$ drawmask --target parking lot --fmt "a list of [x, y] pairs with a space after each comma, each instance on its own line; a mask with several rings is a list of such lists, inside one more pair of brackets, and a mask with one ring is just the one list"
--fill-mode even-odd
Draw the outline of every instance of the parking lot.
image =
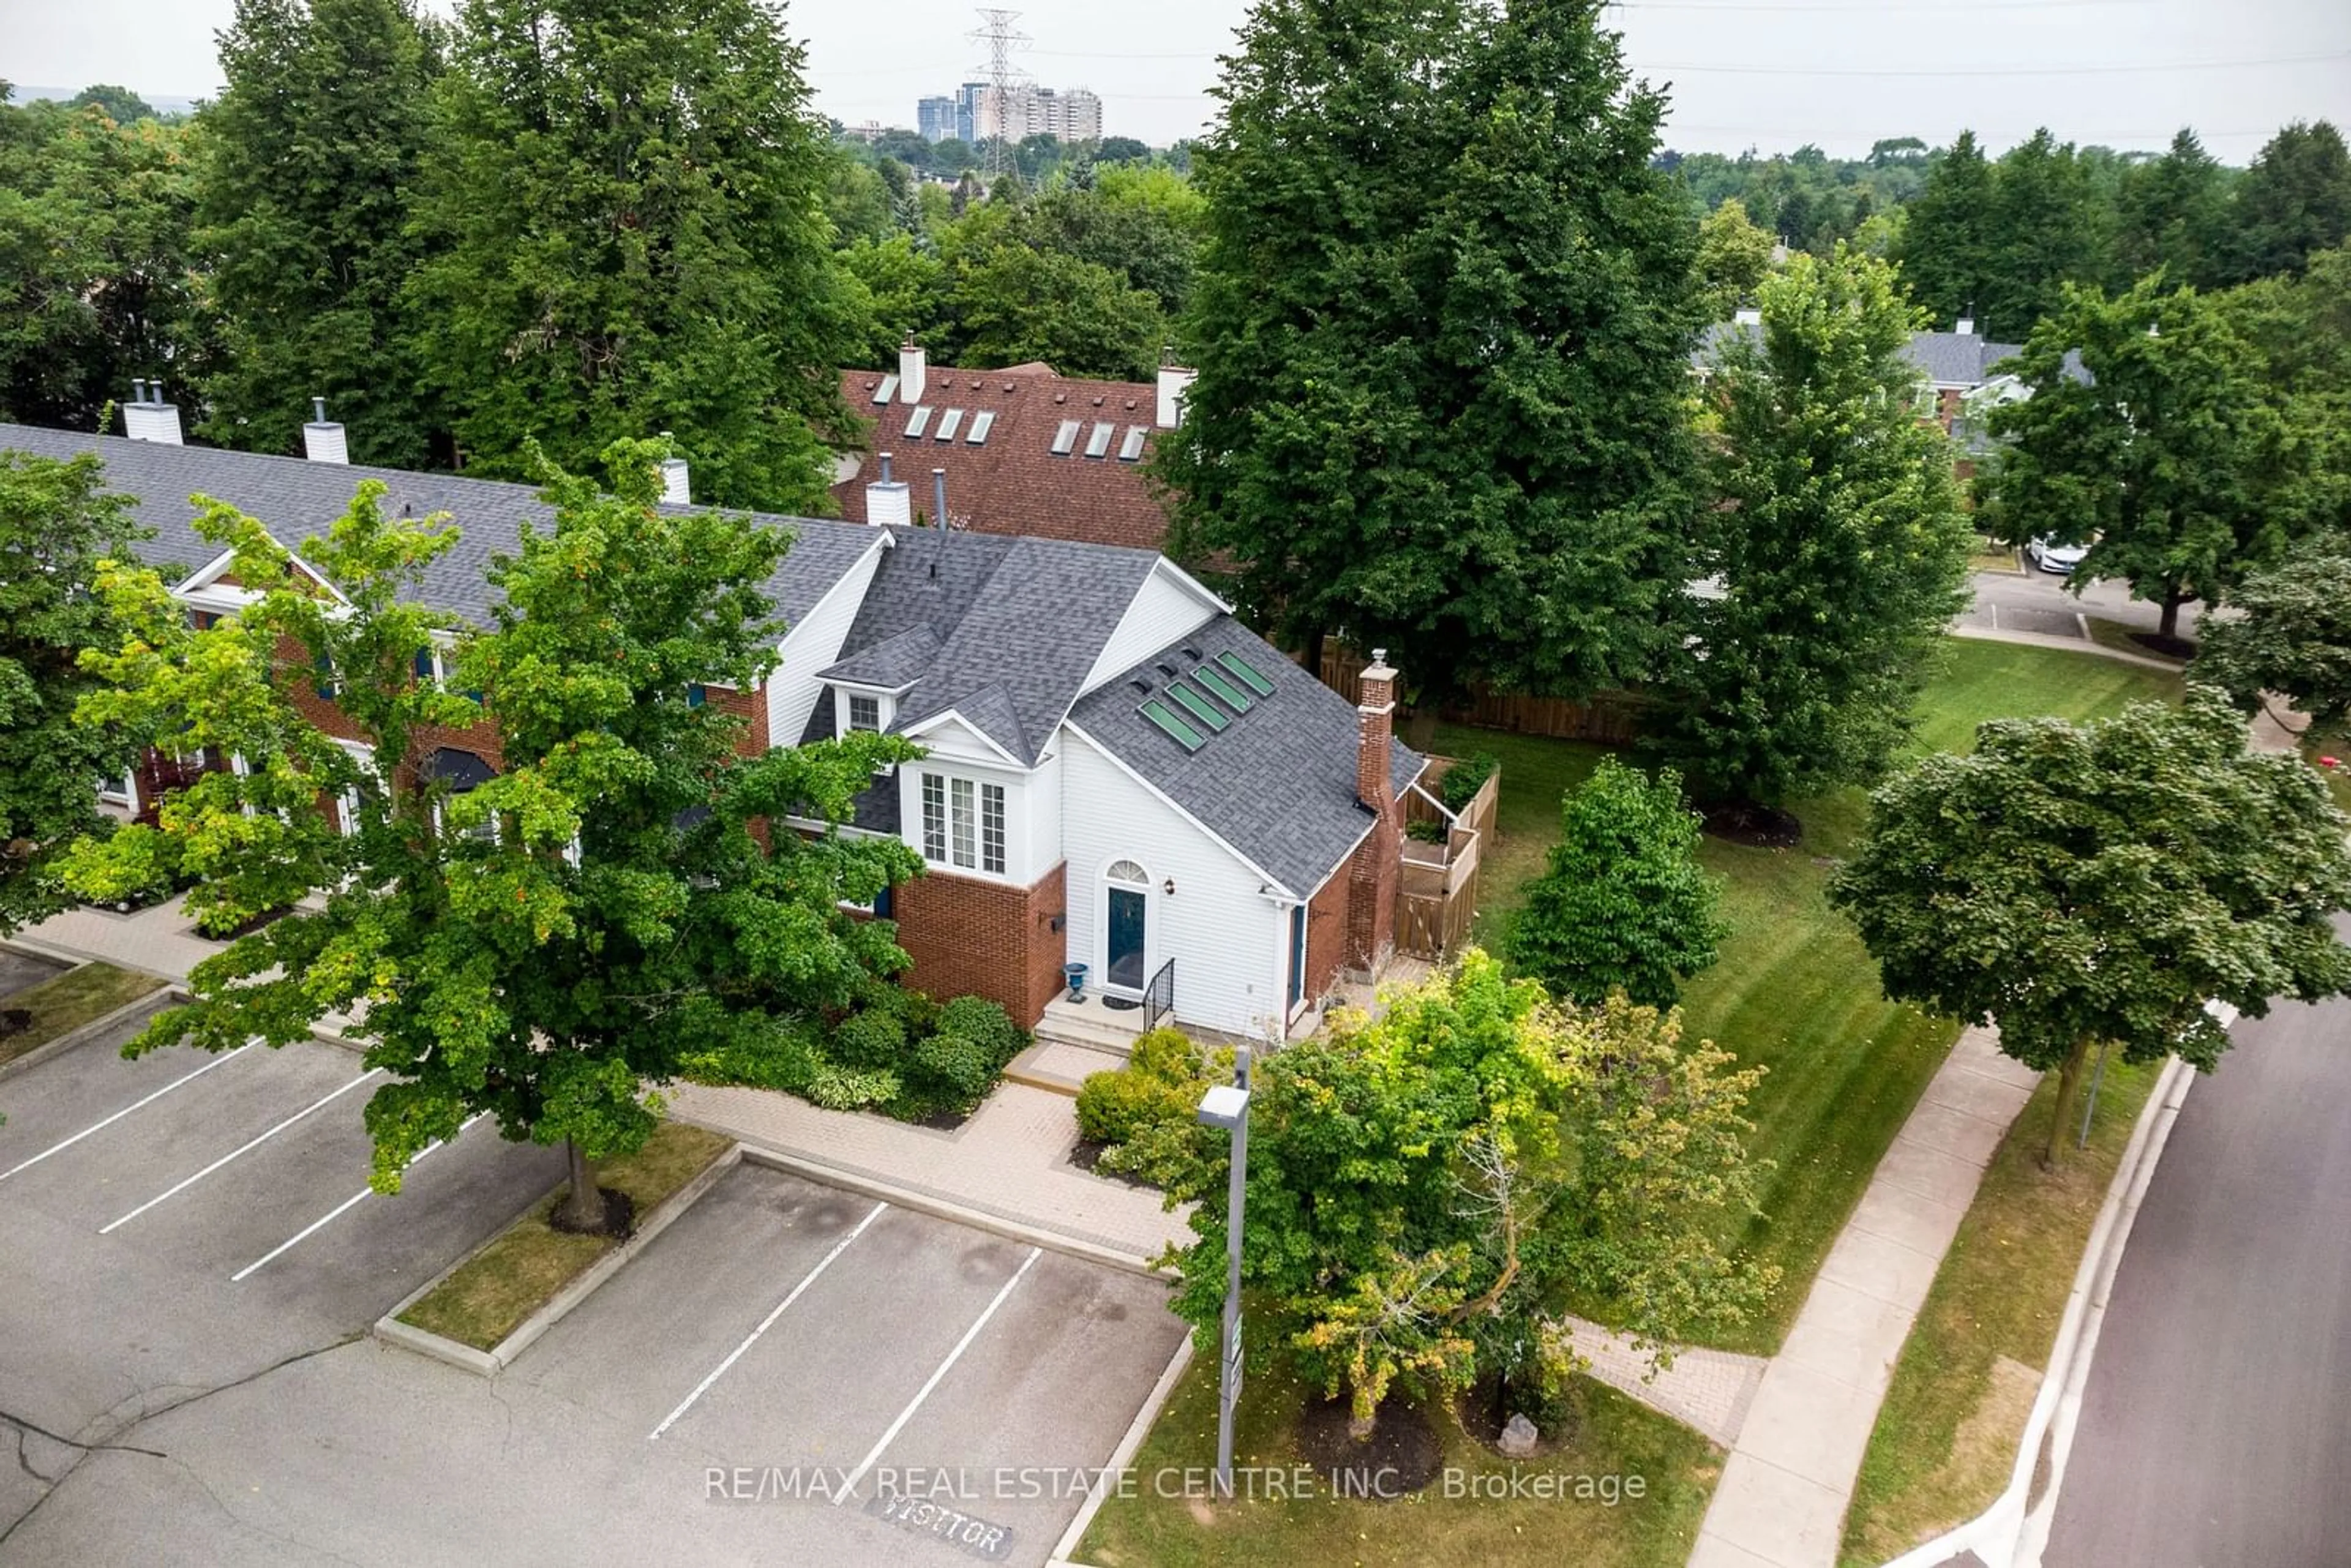
[[0, 1485], [0, 1561], [534, 1561], [563, 1552], [584, 1561], [1042, 1562], [1183, 1336], [1159, 1281], [989, 1235], [746, 1162], [494, 1382], [364, 1338], [367, 1325], [559, 1181], [560, 1152], [505, 1143], [484, 1123], [418, 1162], [398, 1198], [367, 1195], [363, 1104], [380, 1080], [348, 1051], [317, 1041], [211, 1056], [176, 1050], [127, 1064], [116, 1053], [135, 1022], [0, 1082], [0, 1239], [13, 1262], [0, 1276], [0, 1411], [20, 1429], [26, 1463]]

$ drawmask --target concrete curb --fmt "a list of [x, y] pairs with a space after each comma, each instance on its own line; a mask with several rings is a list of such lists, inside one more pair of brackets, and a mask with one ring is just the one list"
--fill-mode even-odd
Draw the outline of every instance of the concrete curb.
[[480, 1376], [494, 1377], [675, 1221], [744, 1157], [739, 1143], [726, 1149], [699, 1174], [647, 1214], [628, 1240], [607, 1251], [542, 1305], [488, 1353], [397, 1321], [402, 1313], [496, 1242], [546, 1199], [543, 1194], [456, 1262], [400, 1301], [374, 1323], [370, 1332], [379, 1340], [421, 1354]]
[[1072, 1555], [1106, 1499], [1113, 1478], [1124, 1473], [1194, 1356], [1194, 1338], [1188, 1331], [1100, 1475], [1096, 1479], [1080, 1510], [1056, 1544], [1049, 1561], [1049, 1568], [1085, 1568]]
[[152, 1012], [174, 1002], [177, 988], [167, 984], [36, 1047], [5, 1063], [0, 1063], [0, 1082], [72, 1050], [114, 1025], [144, 1012]]
[[[2037, 1568], [2081, 1396], [2114, 1278], [2139, 1206], [2196, 1071], [2176, 1057], [2168, 1060], [2142, 1110], [2084, 1250], [2046, 1371], [2022, 1435], [2009, 1485], [1983, 1514], [1885, 1564], [1885, 1568], [1936, 1568], [1970, 1551], [1988, 1568]], [[2050, 1449], [2048, 1483], [2036, 1492], [2034, 1482], [2046, 1448]]]
[[1148, 1278], [1170, 1280], [1175, 1276], [1142, 1257], [1092, 1243], [1038, 1226], [963, 1206], [952, 1200], [834, 1166], [810, 1157], [750, 1144], [742, 1144], [743, 1158], [751, 1164], [778, 1170], [973, 1228]]

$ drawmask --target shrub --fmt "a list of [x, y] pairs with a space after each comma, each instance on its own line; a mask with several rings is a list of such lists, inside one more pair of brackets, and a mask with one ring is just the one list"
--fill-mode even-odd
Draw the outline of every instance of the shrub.
[[878, 978], [863, 988], [858, 1005], [861, 1011], [881, 1011], [900, 1020], [908, 1038], [917, 1040], [937, 1030], [942, 1009], [928, 995], [919, 990]]
[[1147, 1128], [1176, 1117], [1190, 1117], [1196, 1104], [1196, 1096], [1187, 1098], [1177, 1086], [1129, 1067], [1093, 1073], [1086, 1079], [1077, 1098], [1076, 1112], [1081, 1136], [1095, 1144], [1123, 1145]]
[[1405, 825], [1406, 835], [1413, 840], [1440, 844], [1448, 841], [1447, 824], [1435, 818], [1412, 819]]
[[984, 1095], [994, 1082], [1002, 1064], [995, 1059], [988, 1047], [967, 1037], [942, 1031], [920, 1042], [914, 1050], [910, 1079], [920, 1084], [937, 1087], [959, 1104], [969, 1104]]
[[1014, 1024], [1003, 1008], [992, 1000], [976, 995], [954, 998], [939, 1009], [936, 1024], [938, 1033], [969, 1041], [984, 1052], [992, 1072], [1011, 1061], [1028, 1044], [1028, 1034]]
[[1130, 1050], [1129, 1069], [1136, 1073], [1171, 1085], [1205, 1086], [1208, 1063], [1202, 1048], [1176, 1028], [1162, 1027], [1139, 1037]]
[[896, 1074], [887, 1071], [858, 1071], [830, 1061], [816, 1061], [806, 1089], [806, 1098], [822, 1109], [841, 1111], [854, 1110], [893, 1099], [902, 1087]]
[[820, 1030], [811, 1019], [780, 1022], [765, 1037], [723, 1049], [695, 1053], [683, 1060], [681, 1075], [692, 1082], [707, 1084], [757, 1087], [804, 1095], [820, 1059], [815, 1045]]
[[887, 1071], [899, 1067], [906, 1057], [907, 1026], [893, 1011], [872, 1006], [842, 1020], [833, 1030], [829, 1054], [844, 1068], [863, 1071]]
[[1458, 761], [1443, 777], [1440, 783], [1440, 795], [1446, 809], [1458, 812], [1465, 808], [1499, 765], [1497, 758], [1489, 753], [1480, 752]]

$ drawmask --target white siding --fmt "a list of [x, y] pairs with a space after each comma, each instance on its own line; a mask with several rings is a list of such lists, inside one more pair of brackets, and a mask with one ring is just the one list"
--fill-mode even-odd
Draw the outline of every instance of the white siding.
[[1164, 561], [1158, 562], [1129, 605], [1081, 691], [1090, 691], [1203, 624], [1217, 612], [1217, 606]]
[[929, 748], [926, 758], [897, 768], [902, 841], [918, 854], [923, 853], [922, 778], [927, 774], [1001, 786], [1005, 791], [1005, 872], [997, 874], [977, 867], [947, 866], [955, 874], [1029, 887], [1061, 861], [1061, 764], [1058, 756], [1050, 753], [1034, 770], [1008, 767], [979, 746], [959, 724], [948, 723], [926, 734], [920, 742]]
[[[1143, 865], [1151, 882], [1145, 925], [1147, 973], [1174, 957], [1176, 1013], [1181, 1022], [1259, 1039], [1283, 1010], [1282, 911], [1259, 892], [1260, 877], [1081, 737], [1065, 727], [1061, 731], [1063, 853], [1067, 862], [1068, 957], [1091, 966], [1090, 986], [1101, 980], [1106, 897], [1105, 872], [1112, 862], [1124, 858]], [[1162, 890], [1171, 879], [1177, 889], [1172, 896]]]
[[799, 622], [788, 628], [780, 647], [780, 664], [769, 676], [766, 689], [771, 747], [798, 745], [821, 691], [815, 674], [839, 661], [842, 645], [874, 574], [887, 534], [876, 534], [876, 548], [868, 550]]

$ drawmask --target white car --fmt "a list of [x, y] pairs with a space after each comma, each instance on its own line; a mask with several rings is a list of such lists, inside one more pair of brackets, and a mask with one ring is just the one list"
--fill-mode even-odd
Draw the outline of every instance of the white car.
[[2069, 574], [2079, 566], [2087, 554], [2088, 547], [2082, 545], [2056, 544], [2044, 538], [2037, 538], [2028, 541], [2025, 553], [2043, 571], [2059, 575]]

